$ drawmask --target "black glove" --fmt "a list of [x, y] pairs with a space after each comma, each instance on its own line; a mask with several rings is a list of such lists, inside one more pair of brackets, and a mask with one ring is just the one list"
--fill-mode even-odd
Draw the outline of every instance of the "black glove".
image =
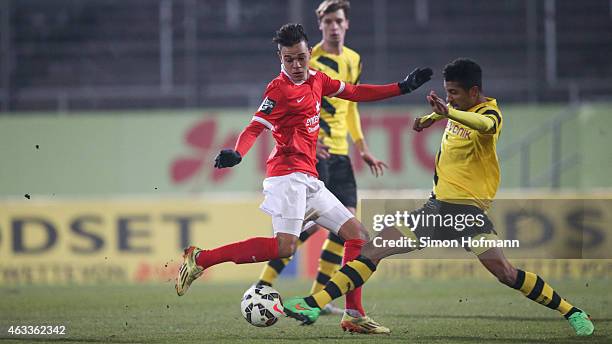
[[220, 151], [220, 152], [215, 159], [215, 163], [214, 167], [219, 169], [228, 167], [232, 167], [236, 165], [241, 162], [242, 158], [239, 152], [232, 149], [225, 149]]
[[398, 83], [402, 94], [406, 94], [411, 92], [418, 88], [425, 83], [431, 79], [433, 72], [431, 68], [427, 67], [425, 68], [417, 68], [412, 71], [404, 80]]

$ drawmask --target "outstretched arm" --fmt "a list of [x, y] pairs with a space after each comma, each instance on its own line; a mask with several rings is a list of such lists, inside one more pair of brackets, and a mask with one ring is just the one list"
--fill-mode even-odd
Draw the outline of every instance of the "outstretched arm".
[[335, 95], [336, 97], [356, 102], [364, 102], [375, 101], [397, 96], [402, 94], [400, 89], [397, 83], [392, 83], [394, 84], [381, 85], [359, 84], [361, 85], [344, 84], [344, 88], [339, 94]]
[[378, 85], [364, 84], [356, 85], [341, 83], [337, 91], [331, 94], [324, 94], [330, 97], [337, 97], [348, 100], [358, 102], [364, 102], [380, 100], [400, 95], [409, 93], [416, 89], [426, 82], [430, 80], [434, 72], [429, 68], [415, 68], [402, 82], [384, 85]]

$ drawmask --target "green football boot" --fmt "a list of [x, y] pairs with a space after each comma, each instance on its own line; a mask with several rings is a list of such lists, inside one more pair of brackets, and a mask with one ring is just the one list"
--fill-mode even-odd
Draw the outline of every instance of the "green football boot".
[[284, 310], [286, 315], [299, 321], [304, 325], [310, 325], [314, 323], [318, 318], [321, 312], [321, 309], [317, 307], [312, 307], [307, 304], [303, 298], [297, 297], [293, 297], [283, 301]]
[[593, 334], [594, 330], [594, 326], [587, 313], [581, 310], [581, 311], [575, 313], [571, 315], [568, 319], [570, 325], [575, 331], [577, 336], [588, 336]]

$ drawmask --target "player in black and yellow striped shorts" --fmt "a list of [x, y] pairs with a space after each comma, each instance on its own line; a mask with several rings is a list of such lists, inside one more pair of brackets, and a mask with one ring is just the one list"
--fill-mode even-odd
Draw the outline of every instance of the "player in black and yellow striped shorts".
[[[359, 114], [356, 103], [337, 98], [323, 97], [321, 107], [319, 144], [317, 148], [317, 169], [319, 178], [332, 193], [354, 214], [357, 206], [357, 196], [356, 183], [349, 155], [349, 146], [346, 135], [350, 135], [358, 152], [376, 176], [382, 175], [385, 163], [375, 158], [369, 151], [361, 129]], [[310, 68], [323, 72], [332, 78], [358, 85], [361, 73], [361, 61], [358, 53], [344, 45], [344, 38], [349, 25], [348, 17], [350, 6], [349, 1], [341, 0], [326, 0], [321, 3], [316, 12], [323, 40], [313, 47]], [[312, 293], [320, 291], [340, 266], [344, 252], [343, 240], [331, 232], [322, 247], [317, 276], [311, 288]], [[269, 262], [263, 270], [258, 283], [267, 285], [271, 285], [291, 259], [277, 259]], [[389, 332], [388, 330], [366, 317], [364, 312], [360, 309], [359, 321], [369, 326], [364, 331], [373, 333], [377, 331]], [[319, 227], [314, 227], [301, 233], [298, 246], [308, 239]], [[327, 313], [343, 314], [344, 311], [329, 304], [326, 308]]]
[[[444, 68], [444, 85], [447, 95], [446, 103], [432, 91], [427, 98], [433, 110], [432, 114], [416, 119], [414, 129], [420, 131], [430, 126], [437, 120], [448, 119], [441, 146], [436, 158], [432, 198], [421, 208], [414, 212], [423, 214], [464, 215], [480, 216], [482, 223], [474, 223], [461, 230], [444, 225], [411, 226], [414, 230], [400, 230], [394, 227], [385, 228], [379, 236], [387, 240], [411, 238], [417, 242], [419, 237], [429, 236], [438, 239], [453, 239], [465, 237], [495, 239], [496, 234], [486, 212], [495, 196], [500, 182], [500, 171], [496, 151], [496, 146], [503, 124], [503, 117], [495, 99], [485, 97], [482, 93], [482, 72], [479, 65], [468, 59], [457, 59]], [[485, 268], [493, 274], [501, 283], [518, 290], [528, 298], [549, 308], [556, 310], [568, 320], [570, 325], [579, 337], [593, 334], [594, 326], [587, 314], [564, 299], [547, 283], [535, 273], [515, 268], [505, 257], [500, 247], [481, 247], [472, 250]], [[419, 247], [393, 248], [377, 248], [371, 241], [362, 248], [361, 256], [345, 265], [332, 277], [323, 290], [305, 298], [293, 298], [284, 301], [286, 314], [306, 323], [313, 323], [318, 316], [318, 310], [333, 299], [365, 283], [375, 270], [380, 260], [394, 254], [409, 252]]]

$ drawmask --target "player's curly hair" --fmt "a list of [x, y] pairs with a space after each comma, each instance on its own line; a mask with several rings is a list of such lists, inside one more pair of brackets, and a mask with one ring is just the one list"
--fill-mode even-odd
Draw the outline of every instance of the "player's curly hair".
[[478, 86], [482, 91], [482, 71], [480, 66], [473, 60], [466, 58], [458, 58], [445, 66], [443, 72], [444, 80], [449, 81], [458, 82], [463, 89], [468, 90], [474, 86]]
[[290, 23], [282, 26], [275, 34], [273, 41], [281, 46], [288, 47], [292, 46], [302, 41], [308, 43], [308, 39], [301, 24]]
[[324, 15], [337, 11], [341, 9], [344, 11], [344, 15], [348, 20], [350, 7], [350, 2], [346, 0], [326, 0], [321, 3], [315, 11], [317, 17], [320, 21]]

